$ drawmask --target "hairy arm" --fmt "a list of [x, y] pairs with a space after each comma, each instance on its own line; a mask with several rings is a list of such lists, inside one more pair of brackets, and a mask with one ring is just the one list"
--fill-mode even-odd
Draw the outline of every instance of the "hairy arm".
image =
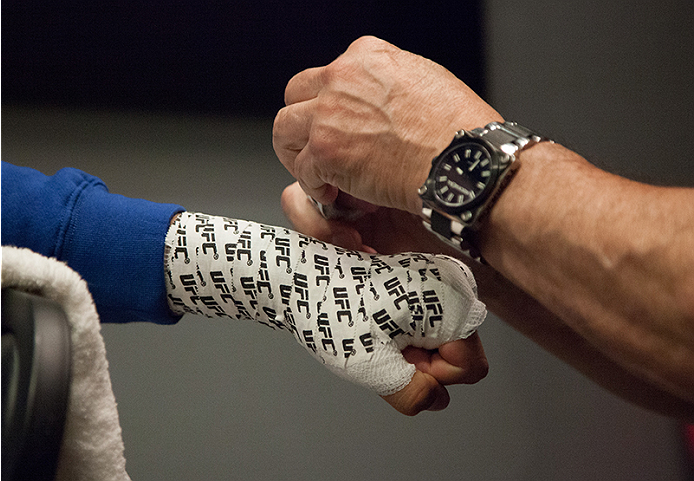
[[618, 177], [595, 168], [578, 155], [559, 145], [541, 144], [522, 154], [521, 169], [492, 210], [481, 235], [481, 248], [491, 264], [508, 279], [542, 304], [585, 341], [586, 346], [603, 353], [626, 370], [689, 402], [694, 404], [694, 189], [649, 186]]
[[549, 310], [539, 302], [492, 269], [479, 266], [472, 269], [478, 282], [480, 297], [487, 305], [489, 309], [522, 334], [599, 385], [628, 402], [667, 416], [694, 421], [694, 403], [674, 394], [661, 386], [626, 368], [572, 329], [565, 321]]

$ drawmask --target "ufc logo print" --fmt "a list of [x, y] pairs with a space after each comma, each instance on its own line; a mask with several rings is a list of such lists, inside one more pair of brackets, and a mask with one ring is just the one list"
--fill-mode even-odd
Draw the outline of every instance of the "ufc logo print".
[[423, 291], [423, 299], [425, 308], [428, 312], [428, 317], [430, 326], [434, 328], [434, 323], [437, 322], [442, 321], [443, 317], [443, 309], [438, 297], [434, 290]]
[[395, 323], [387, 312], [383, 309], [373, 315], [374, 320], [381, 329], [388, 334], [391, 339], [393, 339], [399, 335], [404, 333], [400, 327]]
[[286, 272], [291, 274], [290, 257], [290, 245], [291, 247], [290, 239], [277, 237], [275, 239], [275, 250], [279, 255], [276, 256], [276, 264], [279, 268], [281, 263], [285, 263]]
[[349, 326], [353, 326], [352, 316], [350, 308], [350, 304], [348, 292], [346, 287], [342, 286], [343, 287], [333, 287], [333, 294], [335, 303], [338, 307], [337, 316], [338, 322], [342, 322], [344, 316], [347, 321]]
[[298, 273], [294, 274], [294, 289], [295, 293], [299, 294], [299, 298], [297, 300], [297, 309], [300, 313], [304, 307], [306, 311], [306, 317], [310, 319], [309, 304], [309, 299], [308, 280], [306, 275]]
[[320, 274], [316, 278], [316, 286], [319, 286], [322, 281], [326, 281], [326, 287], [330, 282], [330, 278], [329, 259], [326, 257], [315, 253], [314, 258], [314, 268]]
[[400, 311], [400, 302], [405, 302], [407, 304], [408, 298], [402, 285], [400, 281], [397, 277], [387, 280], [384, 284], [384, 286], [391, 297], [396, 296], [394, 303], [395, 307]]
[[210, 274], [211, 279], [216, 289], [217, 289], [221, 292], [220, 296], [223, 302], [227, 303], [227, 299], [231, 300], [232, 298], [229, 288], [223, 275], [223, 271], [211, 271]]

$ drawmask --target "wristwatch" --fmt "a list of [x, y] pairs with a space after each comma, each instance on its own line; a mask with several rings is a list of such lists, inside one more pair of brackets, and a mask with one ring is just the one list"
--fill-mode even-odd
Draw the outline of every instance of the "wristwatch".
[[484, 127], [468, 131], [462, 130], [458, 131], [450, 145], [432, 161], [432, 165], [428, 178], [418, 191], [423, 202], [422, 215], [425, 226], [445, 241], [475, 260], [486, 264], [475, 242], [476, 232], [480, 222], [489, 211], [519, 166], [517, 156], [520, 151], [548, 139], [514, 122], [493, 122]]

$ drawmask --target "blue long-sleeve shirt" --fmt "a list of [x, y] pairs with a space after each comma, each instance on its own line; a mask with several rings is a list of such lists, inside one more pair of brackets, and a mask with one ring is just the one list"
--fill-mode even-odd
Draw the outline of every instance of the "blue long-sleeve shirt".
[[144, 321], [166, 324], [175, 323], [179, 318], [170, 312], [167, 305], [164, 266], [164, 250], [165, 238], [172, 216], [185, 209], [175, 204], [160, 204], [109, 193], [107, 188], [100, 179], [73, 168], [64, 168], [51, 177], [33, 169], [2, 162], [1, 193], [1, 244], [28, 248], [36, 252], [65, 262], [87, 282], [102, 322], [119, 322]]

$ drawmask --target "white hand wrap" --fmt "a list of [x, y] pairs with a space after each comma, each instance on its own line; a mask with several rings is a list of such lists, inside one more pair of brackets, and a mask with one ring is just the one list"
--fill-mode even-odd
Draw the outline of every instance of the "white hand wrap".
[[267, 226], [247, 221], [184, 212], [170, 227], [166, 240], [166, 267], [169, 303], [172, 310], [180, 314], [188, 312], [207, 316], [251, 319], [275, 328], [289, 330], [310, 353], [338, 375], [385, 395], [399, 391], [409, 383], [415, 371], [414, 366], [406, 362], [400, 351], [408, 345], [433, 349], [447, 342], [468, 337], [484, 320], [487, 308], [477, 299], [475, 281], [470, 271], [462, 262], [446, 256], [422, 254], [374, 255], [342, 249], [281, 227]]

